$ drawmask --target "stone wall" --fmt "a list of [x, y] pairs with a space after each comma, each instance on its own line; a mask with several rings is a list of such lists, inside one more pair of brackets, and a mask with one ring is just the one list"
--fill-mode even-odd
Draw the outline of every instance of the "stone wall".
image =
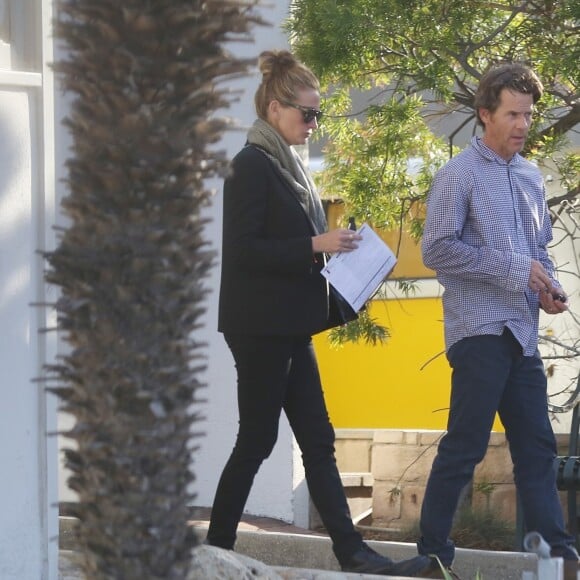
[[375, 431], [372, 444], [372, 470], [374, 478], [373, 497], [373, 520], [381, 522], [382, 526], [399, 528], [406, 527], [418, 519], [428, 474], [436, 452], [437, 444], [442, 433], [438, 431], [417, 431], [381, 430]]
[[[343, 429], [336, 432], [336, 454], [338, 464], [355, 521], [365, 518], [372, 519], [373, 525], [402, 529], [410, 527], [418, 520], [426, 483], [439, 441], [444, 432], [427, 430], [356, 430]], [[512, 465], [504, 433], [492, 433], [486, 456], [476, 468], [473, 481], [472, 507], [476, 510], [493, 509], [508, 521], [516, 523], [516, 497], [512, 474]], [[561, 455], [567, 455], [568, 434], [557, 435]], [[562, 506], [566, 512], [566, 494], [561, 492]]]

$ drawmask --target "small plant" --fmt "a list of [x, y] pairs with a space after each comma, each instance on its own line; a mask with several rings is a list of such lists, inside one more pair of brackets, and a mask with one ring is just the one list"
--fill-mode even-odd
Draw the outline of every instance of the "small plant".
[[467, 548], [498, 550], [512, 550], [515, 542], [515, 528], [513, 523], [506, 521], [491, 508], [483, 510], [474, 510], [470, 506], [466, 506], [458, 512], [451, 535], [455, 543], [459, 546]]
[[395, 501], [401, 496], [401, 488], [398, 486], [394, 486], [389, 492], [389, 501], [391, 504], [396, 502]]
[[496, 485], [492, 483], [486, 481], [482, 481], [474, 484], [474, 491], [480, 493], [485, 496], [486, 504], [486, 509], [488, 512], [491, 508], [491, 497], [496, 487]]
[[[448, 568], [444, 567], [439, 558], [435, 554], [430, 554], [429, 557], [437, 561], [439, 565], [443, 575], [444, 580], [459, 580], [458, 576], [454, 573], [451, 573]], [[480, 570], [478, 569], [475, 575], [474, 580], [483, 580], [483, 576]]]
[[454, 580], [453, 578], [446, 567], [445, 567], [437, 556], [433, 554], [429, 554], [429, 557], [437, 561], [438, 564], [443, 574], [444, 579], [447, 580]]

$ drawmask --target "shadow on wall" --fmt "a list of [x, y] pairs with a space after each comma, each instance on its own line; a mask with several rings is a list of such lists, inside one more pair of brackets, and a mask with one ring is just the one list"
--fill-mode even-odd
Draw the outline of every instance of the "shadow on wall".
[[25, 91], [1, 91], [0, 96], [0, 297], [0, 323], [2, 330], [0, 341], [4, 385], [19, 386], [29, 386], [31, 377], [30, 354], [26, 352], [35, 342], [34, 312], [30, 305], [35, 299], [34, 263], [39, 260], [36, 251], [36, 220], [33, 215], [36, 204], [33, 198], [36, 189], [33, 177], [33, 154], [32, 147], [35, 131], [34, 109], [31, 96]]
[[[4, 534], [0, 547], [0, 575], [9, 570], [21, 578], [32, 577], [32, 567], [41, 561], [40, 542], [29, 535], [38, 531], [39, 514], [44, 513], [40, 495], [33, 491], [45, 475], [41, 471], [39, 442], [42, 435], [42, 385], [31, 381], [39, 374], [43, 354], [38, 329], [41, 317], [38, 309], [31, 306], [41, 293], [42, 259], [37, 253], [44, 222], [44, 204], [41, 198], [42, 169], [34, 159], [41, 159], [37, 136], [40, 128], [34, 90], [13, 90], [0, 90], [0, 329], [0, 366], [2, 370], [0, 385], [4, 411], [0, 425], [3, 474], [0, 480], [0, 508], [4, 530], [11, 530], [17, 533]], [[28, 545], [26, 557], [22, 553], [24, 545]]]

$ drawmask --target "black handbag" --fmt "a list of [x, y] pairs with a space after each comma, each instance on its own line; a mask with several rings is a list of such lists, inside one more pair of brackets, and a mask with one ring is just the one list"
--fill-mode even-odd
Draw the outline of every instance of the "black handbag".
[[346, 324], [357, 319], [358, 315], [342, 295], [329, 283], [329, 310], [328, 329]]

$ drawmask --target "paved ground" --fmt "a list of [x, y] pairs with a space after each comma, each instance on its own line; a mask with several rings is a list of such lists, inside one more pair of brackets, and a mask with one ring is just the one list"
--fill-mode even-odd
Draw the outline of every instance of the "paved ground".
[[[324, 534], [320, 534], [313, 531], [295, 526], [277, 519], [248, 515], [244, 515], [238, 527], [238, 531], [267, 532], [278, 532], [288, 534], [304, 534], [317, 536], [328, 537]], [[205, 530], [209, 524], [209, 520], [211, 511], [210, 508], [194, 508], [194, 513], [192, 521], [195, 526]]]

